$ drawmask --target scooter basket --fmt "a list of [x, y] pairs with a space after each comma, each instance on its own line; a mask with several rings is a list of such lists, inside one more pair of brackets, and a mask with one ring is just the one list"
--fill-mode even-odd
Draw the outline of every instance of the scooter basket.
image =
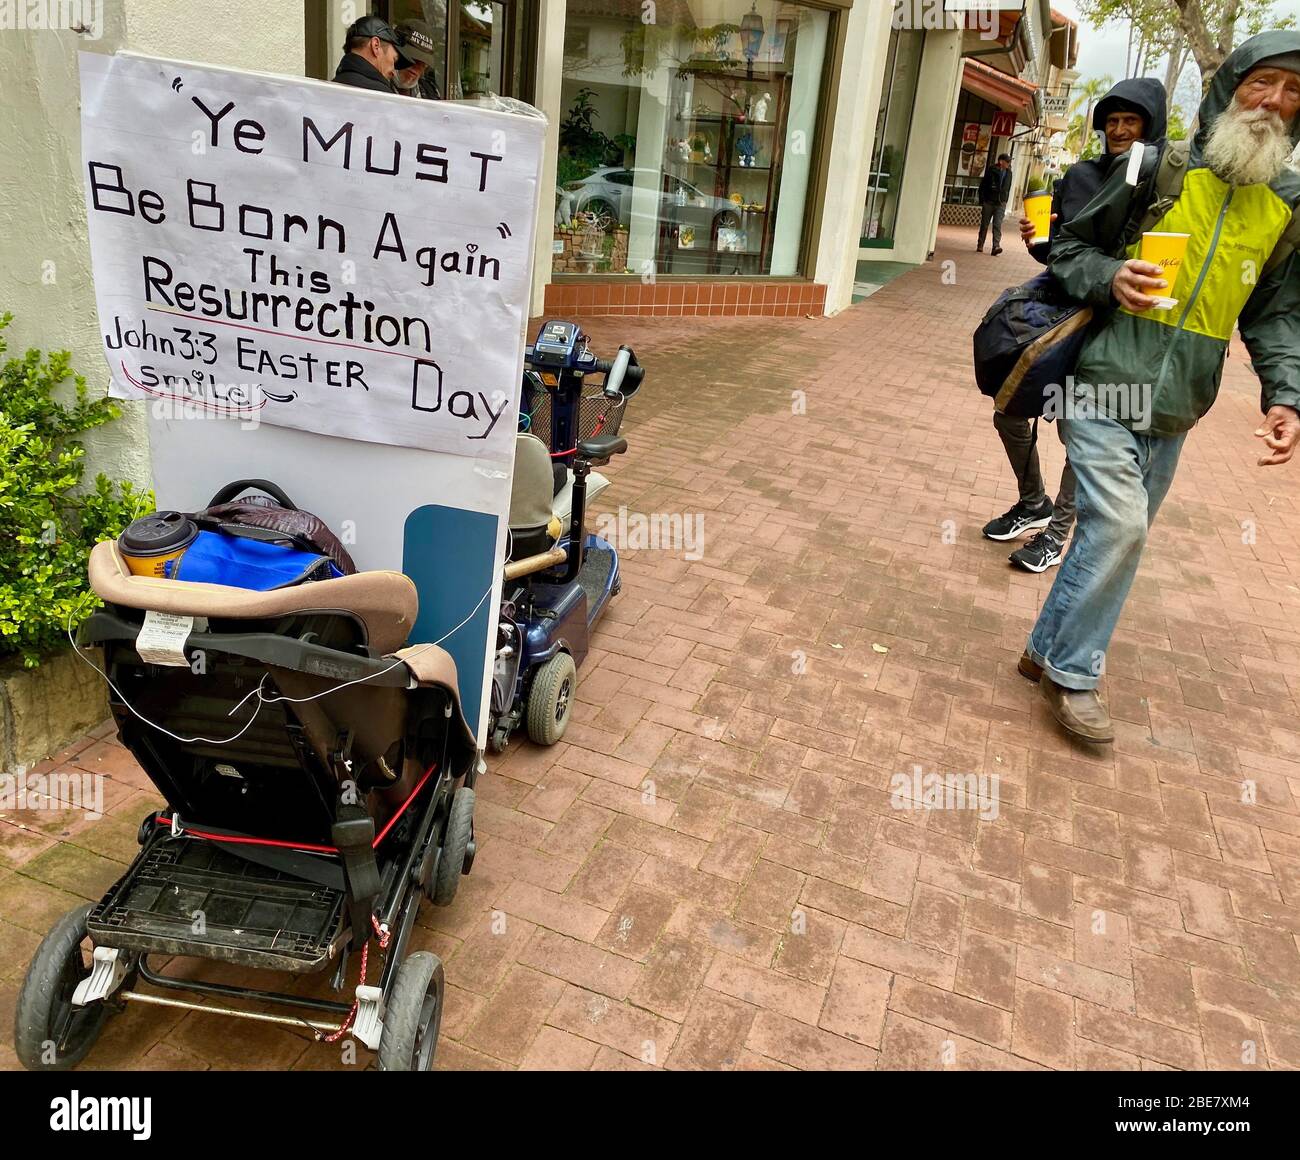
[[[617, 435], [626, 407], [626, 396], [622, 395], [612, 399], [597, 391], [580, 399], [576, 443], [598, 436]], [[542, 439], [551, 453], [572, 451], [575, 444], [571, 443], [568, 447], [556, 447], [551, 396], [546, 390], [534, 390], [531, 400], [525, 400], [525, 406], [530, 417], [528, 430]]]

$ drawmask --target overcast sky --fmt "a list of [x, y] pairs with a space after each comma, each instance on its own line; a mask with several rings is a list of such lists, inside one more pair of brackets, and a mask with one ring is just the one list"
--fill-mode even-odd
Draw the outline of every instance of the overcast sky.
[[[1078, 0], [1052, 0], [1052, 7], [1080, 22], [1080, 51], [1078, 65], [1082, 81], [1094, 76], [1112, 75], [1117, 80], [1125, 75], [1128, 42], [1128, 24], [1117, 24], [1097, 30], [1080, 18]], [[1279, 0], [1274, 9], [1281, 14], [1295, 16], [1300, 21], [1300, 0]], [[1195, 74], [1195, 65], [1190, 63], [1183, 79]], [[1163, 81], [1163, 69], [1158, 69], [1151, 73]]]

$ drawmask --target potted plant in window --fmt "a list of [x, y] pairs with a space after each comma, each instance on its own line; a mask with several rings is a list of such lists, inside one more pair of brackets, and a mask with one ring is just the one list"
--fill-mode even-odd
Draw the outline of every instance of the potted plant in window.
[[746, 131], [736, 142], [736, 146], [739, 157], [739, 163], [741, 167], [753, 167], [757, 164], [758, 147], [751, 132]]

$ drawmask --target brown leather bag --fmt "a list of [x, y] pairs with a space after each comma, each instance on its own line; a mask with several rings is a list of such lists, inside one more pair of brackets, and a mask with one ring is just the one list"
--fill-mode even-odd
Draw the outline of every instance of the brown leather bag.
[[[275, 484], [260, 478], [234, 481], [220, 489], [204, 510], [192, 514], [191, 518], [202, 528], [254, 539], [285, 544], [328, 556], [345, 576], [354, 574], [358, 571], [345, 547], [328, 526], [318, 517], [297, 507], [284, 491]], [[251, 489], [265, 494], [243, 496]]]

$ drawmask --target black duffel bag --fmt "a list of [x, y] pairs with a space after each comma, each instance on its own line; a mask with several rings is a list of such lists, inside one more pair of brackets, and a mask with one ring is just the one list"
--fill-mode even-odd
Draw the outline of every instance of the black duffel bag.
[[1093, 308], [1065, 297], [1050, 273], [1045, 272], [1022, 285], [1005, 291], [992, 305], [973, 334], [976, 381], [982, 393], [994, 399], [996, 411], [1015, 417], [1034, 418], [1043, 415], [1048, 389], [1061, 391], [1073, 373], [1094, 316]]

